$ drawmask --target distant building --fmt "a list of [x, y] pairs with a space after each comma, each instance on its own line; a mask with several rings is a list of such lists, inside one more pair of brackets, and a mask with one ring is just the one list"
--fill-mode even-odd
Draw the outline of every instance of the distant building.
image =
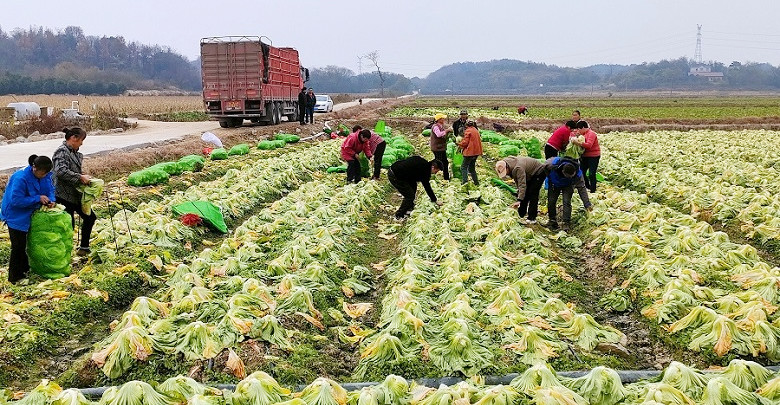
[[724, 76], [722, 72], [712, 72], [709, 66], [702, 65], [698, 65], [690, 68], [688, 75], [690, 76], [705, 77], [707, 78], [709, 82], [718, 82], [722, 81]]

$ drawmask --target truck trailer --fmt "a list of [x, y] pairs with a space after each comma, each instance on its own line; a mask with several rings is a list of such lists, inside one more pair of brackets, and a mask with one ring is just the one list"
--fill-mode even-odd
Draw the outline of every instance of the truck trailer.
[[210, 37], [201, 39], [201, 65], [203, 89], [203, 97], [205, 110], [212, 120], [218, 120], [222, 128], [241, 126], [245, 119], [254, 123], [277, 125], [285, 115], [289, 121], [298, 121], [298, 94], [309, 76], [309, 71], [301, 66], [298, 51], [293, 48], [277, 48], [263, 41], [267, 37], [244, 36], [228, 36], [226, 37]]

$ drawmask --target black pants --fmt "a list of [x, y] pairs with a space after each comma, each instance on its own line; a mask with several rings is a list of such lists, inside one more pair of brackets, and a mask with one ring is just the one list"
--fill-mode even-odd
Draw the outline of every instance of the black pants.
[[304, 124], [306, 123], [305, 118], [306, 120], [306, 107], [301, 105], [299, 105], [298, 108], [298, 114], [299, 122], [300, 124]]
[[27, 238], [28, 232], [16, 230], [9, 227], [9, 232], [11, 247], [8, 271], [8, 281], [14, 283], [26, 277], [29, 270], [29, 266], [28, 257], [26, 251]]
[[312, 124], [314, 123], [313, 119], [314, 113], [314, 106], [312, 106], [306, 108], [306, 121], [307, 119], [308, 123]]
[[530, 220], [536, 220], [538, 213], [538, 203], [540, 191], [546, 177], [543, 173], [537, 176], [533, 176], [526, 181], [526, 190], [524, 199], [520, 201], [520, 205], [518, 208], [518, 213], [521, 218], [526, 216]]
[[398, 218], [404, 217], [413, 210], [416, 195], [417, 183], [415, 182], [411, 183], [397, 179], [391, 170], [388, 170], [388, 181], [402, 194], [403, 198], [402, 204], [394, 215]]
[[549, 144], [545, 144], [544, 151], [545, 156], [545, 160], [549, 159], [552, 157], [557, 157], [559, 153], [559, 151], [550, 145]]
[[72, 216], [72, 225], [75, 229], [75, 216], [76, 212], [82, 219], [81, 236], [80, 248], [89, 248], [92, 229], [97, 218], [93, 210], [88, 216], [83, 212], [80, 204], [76, 204], [63, 200], [57, 200], [57, 202], [65, 206], [65, 211]]
[[382, 160], [386, 147], [386, 142], [384, 141], [379, 144], [374, 152], [374, 165], [373, 178], [378, 179], [380, 178]]
[[361, 167], [360, 162], [357, 158], [353, 160], [347, 161], [347, 183], [358, 183], [361, 179]]
[[595, 193], [597, 180], [596, 179], [596, 175], [599, 162], [600, 156], [594, 157], [581, 157], [581, 168], [586, 186], [591, 193]]
[[563, 222], [567, 224], [571, 222], [571, 217], [572, 207], [571, 203], [574, 190], [574, 186], [556, 187], [550, 184], [548, 188], [548, 215], [550, 223], [557, 223], [557, 203], [559, 196], [563, 196]]
[[477, 159], [479, 158], [479, 155], [475, 156], [464, 156], [461, 168], [461, 178], [462, 184], [468, 183], [468, 177], [470, 174], [475, 185], [479, 185], [476, 169], [475, 168]]
[[449, 169], [449, 164], [447, 156], [446, 151], [433, 151], [434, 156], [436, 159], [441, 161], [443, 165], [443, 176], [444, 180], [450, 180]]

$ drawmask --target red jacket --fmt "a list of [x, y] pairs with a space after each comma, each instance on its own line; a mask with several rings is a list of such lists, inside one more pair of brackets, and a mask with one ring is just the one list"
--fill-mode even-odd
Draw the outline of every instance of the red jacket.
[[588, 131], [584, 134], [585, 140], [584, 145], [584, 151], [581, 157], [597, 157], [601, 155], [600, 147], [598, 141], [598, 137], [596, 133], [589, 128]]
[[559, 151], [563, 151], [566, 147], [569, 141], [571, 131], [568, 127], [564, 125], [555, 130], [546, 143], [554, 148]]
[[351, 161], [356, 159], [360, 152], [364, 152], [367, 158], [372, 157], [371, 151], [369, 146], [369, 142], [361, 142], [358, 132], [352, 132], [344, 141], [341, 146], [341, 158], [346, 161]]
[[483, 154], [483, 148], [480, 134], [477, 128], [473, 127], [467, 127], [464, 133], [463, 139], [459, 145], [463, 150], [463, 156], [479, 156]]

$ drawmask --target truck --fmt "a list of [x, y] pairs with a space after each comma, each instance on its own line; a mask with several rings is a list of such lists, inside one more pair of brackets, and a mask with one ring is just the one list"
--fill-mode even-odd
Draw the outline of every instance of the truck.
[[301, 66], [297, 49], [287, 47], [273, 47], [268, 37], [248, 36], [203, 37], [200, 42], [201, 48], [201, 65], [204, 107], [211, 120], [218, 120], [221, 127], [225, 128], [242, 126], [245, 119], [255, 123], [274, 125], [280, 123], [284, 115], [290, 122], [299, 120], [298, 94], [309, 77], [309, 71]]

